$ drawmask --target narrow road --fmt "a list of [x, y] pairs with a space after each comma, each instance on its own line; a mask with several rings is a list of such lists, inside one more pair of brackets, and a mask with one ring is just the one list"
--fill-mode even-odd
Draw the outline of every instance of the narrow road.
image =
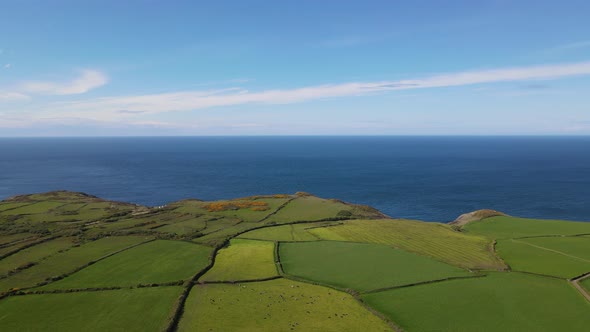
[[571, 280], [570, 281], [575, 288], [590, 302], [590, 295], [586, 289], [579, 284], [579, 281], [583, 280], [587, 278], [590, 278], [590, 272], [587, 273]]

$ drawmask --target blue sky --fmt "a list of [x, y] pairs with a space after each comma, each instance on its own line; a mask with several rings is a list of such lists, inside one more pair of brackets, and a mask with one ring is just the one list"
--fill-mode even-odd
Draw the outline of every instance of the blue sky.
[[590, 2], [582, 1], [310, 1], [3, 1], [0, 9], [0, 136], [240, 135], [590, 135]]

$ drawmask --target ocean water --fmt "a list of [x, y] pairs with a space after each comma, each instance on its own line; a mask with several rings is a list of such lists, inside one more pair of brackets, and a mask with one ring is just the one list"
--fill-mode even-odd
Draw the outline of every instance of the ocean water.
[[186, 198], [210, 200], [261, 194], [309, 192], [319, 196], [370, 205], [393, 217], [411, 218], [429, 221], [451, 221], [462, 213], [483, 208], [492, 208], [517, 216], [590, 221], [590, 137], [181, 137], [145, 138], [0, 138], [0, 200], [14, 195], [62, 189], [85, 192], [105, 198], [148, 205], [160, 205]]

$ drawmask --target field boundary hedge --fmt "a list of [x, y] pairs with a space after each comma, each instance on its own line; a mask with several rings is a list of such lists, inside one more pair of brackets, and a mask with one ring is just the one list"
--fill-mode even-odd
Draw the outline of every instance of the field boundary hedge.
[[361, 292], [362, 295], [376, 293], [390, 290], [402, 288], [406, 288], [416, 286], [435, 283], [443, 282], [452, 280], [471, 279], [486, 277], [486, 274], [478, 274], [471, 276], [464, 276], [450, 277], [439, 279], [425, 281], [407, 284], [382, 288]]
[[20, 247], [12, 251], [6, 253], [0, 256], [0, 260], [13, 255], [23, 250], [34, 246], [40, 244], [53, 240], [60, 237], [61, 236], [51, 236], [49, 237], [40, 239], [39, 241], [33, 242], [22, 247]]

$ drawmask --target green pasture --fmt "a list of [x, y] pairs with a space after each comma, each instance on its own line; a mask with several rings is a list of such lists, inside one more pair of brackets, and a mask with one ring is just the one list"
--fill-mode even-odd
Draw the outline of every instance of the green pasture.
[[163, 283], [190, 279], [195, 274], [204, 268], [209, 262], [212, 249], [207, 247], [187, 242], [162, 240], [155, 240], [114, 255], [98, 262], [59, 281], [46, 285], [40, 289], [80, 289], [98, 287], [125, 286], [134, 286], [140, 284]]
[[389, 247], [384, 245], [373, 244], [327, 241], [317, 241], [315, 242], [281, 243], [279, 248], [282, 266], [285, 273], [309, 280], [342, 288], [348, 288], [360, 291], [366, 291], [452, 277], [469, 276], [473, 274], [459, 268], [422, 256]]
[[327, 331], [372, 331], [392, 331], [386, 323], [363, 307], [349, 294], [324, 287], [282, 279], [268, 281], [237, 284], [214, 284], [196, 285], [192, 290], [187, 300], [183, 316], [179, 325], [179, 331]]
[[0, 214], [7, 215], [26, 215], [31, 214], [46, 213], [50, 210], [54, 209], [65, 204], [64, 202], [44, 201], [43, 202], [39, 202], [28, 205], [22, 206], [17, 208], [2, 212]]
[[546, 331], [550, 332], [559, 331], [579, 332], [587, 331], [590, 324], [590, 305], [568, 282], [555, 279], [512, 272], [492, 273], [485, 277], [455, 280], [396, 289], [364, 295], [363, 300], [370, 305], [390, 318], [407, 331], [497, 331], [501, 332], [514, 331]]
[[565, 278], [572, 278], [586, 272], [590, 272], [590, 260], [588, 260], [569, 255], [526, 242], [522, 240], [509, 239], [498, 241], [496, 248], [498, 253], [513, 270], [529, 272]]
[[213, 268], [206, 273], [200, 280], [207, 281], [220, 281], [251, 280], [272, 277], [278, 275], [274, 259], [274, 243], [265, 241], [238, 239], [233, 239], [230, 243], [229, 247], [219, 250]]
[[36, 245], [22, 250], [12, 255], [0, 260], [0, 276], [4, 275], [15, 269], [30, 263], [37, 263], [41, 260], [47, 257], [58, 253], [58, 251], [64, 250], [74, 245], [73, 238], [67, 237], [69, 238], [59, 238], [45, 242]]
[[125, 236], [121, 237], [108, 237], [89, 242], [61, 253], [56, 254], [42, 261], [38, 264], [30, 268], [0, 280], [0, 292], [13, 288], [31, 287], [48, 279], [69, 273], [90, 262], [98, 259], [104, 256], [148, 240], [149, 238], [138, 236]]
[[532, 219], [501, 216], [483, 219], [479, 221], [468, 223], [462, 228], [467, 233], [485, 236], [492, 239], [502, 239], [524, 237], [530, 236], [563, 235], [590, 234], [590, 222], [579, 222], [556, 220]]
[[282, 209], [277, 213], [266, 220], [267, 223], [286, 223], [296, 221], [314, 221], [331, 218], [337, 218], [340, 211], [351, 211], [353, 207], [336, 201], [323, 199], [313, 196], [305, 196], [303, 197], [299, 197], [291, 201]]
[[[311, 233], [307, 231], [308, 228], [317, 226], [318, 225], [307, 223], [303, 223], [301, 224], [293, 224], [262, 228], [245, 233], [239, 236], [239, 238], [253, 239], [273, 241], [312, 241], [319, 239]], [[322, 222], [321, 224], [327, 224]]]
[[550, 250], [558, 251], [566, 255], [570, 255], [580, 259], [586, 260], [590, 263], [590, 237], [580, 236], [571, 236], [565, 237], [546, 237], [532, 238], [518, 239], [521, 241]]
[[462, 268], [479, 269], [503, 269], [504, 265], [492, 253], [490, 240], [483, 237], [467, 235], [453, 230], [450, 226], [444, 224], [398, 219], [392, 220], [386, 219], [378, 220], [357, 220], [347, 221], [342, 225], [311, 229], [309, 232], [325, 240], [362, 242], [383, 244], [433, 258]]
[[0, 325], [4, 331], [119, 331], [123, 332], [132, 331], [161, 331], [165, 328], [172, 313], [172, 309], [182, 290], [182, 287], [157, 287], [149, 288], [117, 290], [94, 292], [78, 292], [74, 293], [13, 296], [0, 301]]

